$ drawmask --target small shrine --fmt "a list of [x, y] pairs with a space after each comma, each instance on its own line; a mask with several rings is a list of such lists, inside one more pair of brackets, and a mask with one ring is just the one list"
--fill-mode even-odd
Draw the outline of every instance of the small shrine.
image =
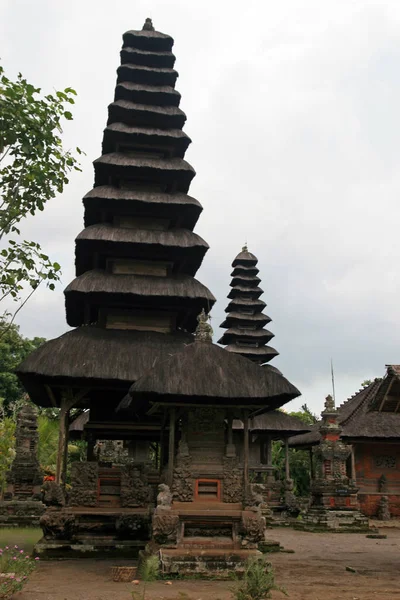
[[43, 477], [39, 464], [37, 454], [38, 442], [37, 411], [33, 404], [25, 402], [17, 414], [15, 438], [15, 457], [7, 477], [7, 486], [3, 501], [0, 501], [0, 526], [39, 526], [39, 520], [45, 509], [45, 505], [41, 501], [41, 496]]
[[348, 459], [353, 456], [351, 445], [344, 443], [340, 438], [341, 428], [338, 422], [338, 413], [333, 398], [329, 394], [325, 401], [325, 407], [321, 415], [322, 419], [319, 428], [321, 439], [320, 443], [313, 448], [314, 477], [311, 484], [311, 506], [301, 522], [301, 528], [309, 530], [326, 530], [356, 532], [369, 530], [368, 519], [360, 512], [358, 503], [356, 482], [349, 474], [347, 468]]

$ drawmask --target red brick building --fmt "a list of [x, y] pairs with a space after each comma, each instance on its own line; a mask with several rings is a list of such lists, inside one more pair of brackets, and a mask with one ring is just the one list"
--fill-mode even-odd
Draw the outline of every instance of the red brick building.
[[[375, 516], [382, 496], [388, 496], [390, 513], [394, 517], [400, 517], [400, 365], [388, 365], [384, 379], [377, 379], [354, 395], [339, 407], [339, 423], [342, 428], [341, 439], [353, 446], [352, 455], [347, 464], [348, 476], [356, 481], [360, 506], [363, 513], [369, 516]], [[319, 423], [310, 432], [290, 438], [290, 446], [296, 448], [310, 448], [320, 442]], [[311, 464], [311, 474], [313, 469]]]

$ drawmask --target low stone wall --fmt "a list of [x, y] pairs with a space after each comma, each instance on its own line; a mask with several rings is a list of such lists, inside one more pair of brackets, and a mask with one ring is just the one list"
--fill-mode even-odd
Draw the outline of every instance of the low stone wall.
[[378, 512], [378, 508], [381, 501], [382, 496], [388, 497], [389, 503], [389, 510], [392, 517], [400, 517], [400, 494], [380, 493], [371, 494], [359, 493], [358, 498], [360, 504], [360, 508], [361, 512], [369, 517], [373, 517], [377, 516]]
[[40, 518], [46, 510], [46, 506], [42, 502], [33, 500], [25, 501], [9, 500], [11, 501], [0, 501], [0, 528], [4, 527], [39, 527]]

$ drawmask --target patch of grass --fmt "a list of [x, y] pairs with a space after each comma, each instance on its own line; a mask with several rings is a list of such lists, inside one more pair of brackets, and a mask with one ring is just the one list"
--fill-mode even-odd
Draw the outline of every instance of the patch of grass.
[[247, 561], [243, 577], [231, 590], [233, 595], [234, 600], [265, 600], [271, 597], [271, 593], [274, 589], [287, 595], [284, 589], [275, 584], [274, 573], [270, 564], [263, 558], [254, 558]]
[[26, 553], [32, 553], [34, 545], [36, 544], [43, 535], [42, 530], [38, 528], [0, 528], [0, 547], [3, 548], [7, 545], [11, 547], [17, 545], [25, 550]]

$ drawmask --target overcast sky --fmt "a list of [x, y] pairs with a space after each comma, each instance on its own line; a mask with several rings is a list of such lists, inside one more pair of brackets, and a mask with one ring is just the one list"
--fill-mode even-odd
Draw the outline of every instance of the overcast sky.
[[28, 221], [23, 229], [25, 236], [41, 242], [44, 250], [63, 265], [63, 284], [54, 292], [40, 289], [16, 320], [25, 336], [56, 337], [67, 330], [62, 291], [74, 276], [74, 239], [83, 227], [82, 197], [93, 185], [92, 161], [100, 155], [102, 133], [107, 117], [107, 107], [113, 97], [123, 31], [140, 28], [149, 15], [157, 30], [173, 35], [182, 108], [188, 116], [185, 130], [194, 142], [185, 156], [198, 173], [189, 190], [205, 207], [196, 230], [211, 246], [197, 277], [211, 289], [218, 301], [211, 314], [216, 339], [227, 302], [232, 261], [246, 239], [250, 250], [259, 258], [260, 277], [274, 338], [271, 343], [281, 353], [273, 362], [304, 394], [286, 408], [294, 410], [304, 402], [320, 413], [325, 395], [331, 391], [330, 360], [334, 362], [337, 402], [342, 402], [359, 388], [362, 380], [383, 375], [385, 363], [400, 363], [400, 269], [399, 205], [400, 79], [400, 0], [266, 0], [239, 2], [235, 0], [119, 0], [113, 3], [103, 0], [0, 0], [0, 56], [7, 75], [13, 77], [19, 72], [46, 92], [71, 86], [78, 91], [73, 120], [63, 133], [67, 147], [80, 146], [88, 154], [82, 162], [83, 174], [74, 174], [64, 194], [48, 204], [43, 214]]

